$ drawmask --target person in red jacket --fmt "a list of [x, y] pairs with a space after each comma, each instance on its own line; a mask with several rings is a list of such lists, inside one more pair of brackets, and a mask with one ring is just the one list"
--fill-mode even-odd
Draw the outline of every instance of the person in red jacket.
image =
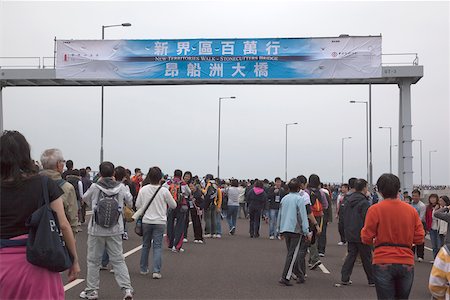
[[401, 201], [398, 197], [398, 192], [400, 188], [400, 181], [398, 177], [392, 174], [384, 174], [377, 180], [377, 186], [383, 200], [369, 208], [366, 217], [364, 226], [361, 232], [361, 240], [363, 244], [374, 245], [373, 266], [373, 272], [378, 299], [408, 299], [414, 278], [414, 255], [411, 249], [413, 245], [424, 243], [424, 230], [420, 219], [415, 209], [411, 206]]

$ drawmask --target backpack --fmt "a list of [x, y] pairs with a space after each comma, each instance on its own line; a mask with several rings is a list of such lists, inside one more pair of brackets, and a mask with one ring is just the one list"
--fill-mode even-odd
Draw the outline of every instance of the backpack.
[[119, 205], [118, 194], [110, 195], [105, 194], [104, 192], [100, 190], [99, 197], [96, 206], [94, 210], [94, 215], [95, 223], [104, 228], [110, 228], [118, 224], [119, 219], [121, 214], [121, 209]]
[[180, 183], [176, 183], [172, 182], [169, 186], [169, 190], [173, 198], [177, 203], [177, 205], [180, 205], [184, 199], [181, 188], [181, 181]]
[[311, 209], [315, 218], [316, 217], [323, 216], [323, 208], [322, 204], [320, 200], [322, 196], [320, 191], [318, 190], [312, 190], [311, 188], [310, 192], [311, 208]]
[[81, 201], [81, 196], [79, 192], [78, 183], [81, 180], [73, 176], [66, 176], [66, 181], [68, 182], [74, 187], [77, 200], [77, 201]]

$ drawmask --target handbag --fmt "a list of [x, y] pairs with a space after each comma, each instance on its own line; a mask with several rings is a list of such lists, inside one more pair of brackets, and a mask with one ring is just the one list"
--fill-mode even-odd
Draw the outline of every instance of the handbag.
[[130, 208], [126, 206], [124, 206], [123, 215], [126, 222], [132, 222], [134, 221], [132, 217], [134, 215], [135, 211]]
[[162, 187], [161, 184], [150, 200], [141, 216], [136, 220], [136, 223], [134, 231], [139, 236], [143, 236], [143, 225], [142, 221], [143, 217], [157, 194], [161, 188]]
[[41, 179], [43, 195], [45, 201], [44, 205], [35, 211], [26, 222], [26, 225], [29, 229], [29, 231], [26, 248], [27, 261], [34, 265], [45, 268], [53, 272], [61, 272], [69, 269], [72, 265], [72, 257], [70, 256], [62, 236], [56, 212], [53, 211], [49, 204], [48, 183], [48, 177], [42, 175]]

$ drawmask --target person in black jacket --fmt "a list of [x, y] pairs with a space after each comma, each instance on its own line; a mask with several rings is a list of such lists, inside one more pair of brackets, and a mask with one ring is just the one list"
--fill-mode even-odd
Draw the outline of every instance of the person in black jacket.
[[347, 202], [344, 209], [343, 216], [345, 236], [348, 244], [348, 253], [341, 270], [341, 284], [348, 285], [352, 283], [350, 278], [357, 255], [360, 254], [364, 269], [370, 286], [375, 286], [372, 268], [372, 253], [369, 245], [362, 244], [360, 232], [364, 226], [365, 218], [370, 205], [367, 196], [368, 192], [367, 181], [363, 179], [358, 179], [355, 183], [355, 192], [348, 197]]
[[262, 181], [258, 180], [254, 183], [254, 187], [250, 190], [246, 196], [246, 201], [248, 204], [250, 219], [250, 228], [249, 232], [251, 238], [257, 238], [260, 236], [259, 232], [261, 216], [263, 210], [266, 204], [267, 200], [267, 194], [264, 190], [264, 186]]
[[275, 186], [270, 188], [268, 192], [268, 196], [269, 202], [268, 200], [269, 212], [269, 238], [272, 240], [279, 237], [279, 233], [276, 229], [277, 220], [281, 199], [286, 195], [286, 191], [281, 186], [282, 183], [281, 178], [277, 177], [275, 180]]

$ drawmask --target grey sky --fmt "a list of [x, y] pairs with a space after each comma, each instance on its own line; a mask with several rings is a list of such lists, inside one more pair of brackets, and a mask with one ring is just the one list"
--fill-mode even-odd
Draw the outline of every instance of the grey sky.
[[[194, 86], [105, 87], [105, 159], [132, 169], [139, 166], [146, 172], [150, 166], [157, 165], [170, 175], [176, 167], [198, 174], [216, 173], [217, 151], [218, 97], [237, 96], [236, 100], [222, 102], [221, 177], [254, 178], [284, 177], [285, 123], [299, 122], [298, 126], [289, 127], [289, 177], [316, 172], [324, 181], [339, 182], [341, 177], [341, 137], [352, 136], [345, 146], [345, 177], [366, 177], [365, 106], [360, 104], [348, 104], [350, 100], [368, 100], [368, 87], [355, 85], [341, 86], [241, 86], [210, 85]], [[101, 39], [101, 25], [131, 22], [133, 27], [106, 29], [106, 39], [313, 37], [334, 36], [344, 33], [352, 35], [382, 35], [382, 53], [417, 52], [426, 75], [412, 88], [412, 108], [413, 138], [423, 139], [423, 182], [428, 183], [428, 150], [438, 150], [433, 156], [432, 174], [433, 184], [449, 184], [450, 161], [449, 52], [449, 2], [375, 2], [217, 1], [201, 2], [187, 1], [175, 2], [28, 2], [0, 1], [0, 56], [53, 56], [53, 37], [60, 39]], [[67, 159], [73, 159], [77, 168], [89, 165], [96, 169], [99, 162], [100, 136], [100, 87], [65, 88], [60, 87], [38, 88], [5, 88], [3, 92], [4, 128], [20, 130], [31, 144], [33, 157], [37, 159], [45, 148], [59, 147]], [[399, 87], [392, 85], [374, 85], [372, 89], [373, 150], [374, 178], [389, 170], [389, 130], [379, 130], [379, 126], [393, 126], [393, 144], [397, 145], [399, 98]], [[413, 143], [414, 183], [420, 183], [419, 144]], [[397, 148], [393, 148], [394, 173], [397, 173]], [[401, 62], [413, 60], [400, 57]]]

